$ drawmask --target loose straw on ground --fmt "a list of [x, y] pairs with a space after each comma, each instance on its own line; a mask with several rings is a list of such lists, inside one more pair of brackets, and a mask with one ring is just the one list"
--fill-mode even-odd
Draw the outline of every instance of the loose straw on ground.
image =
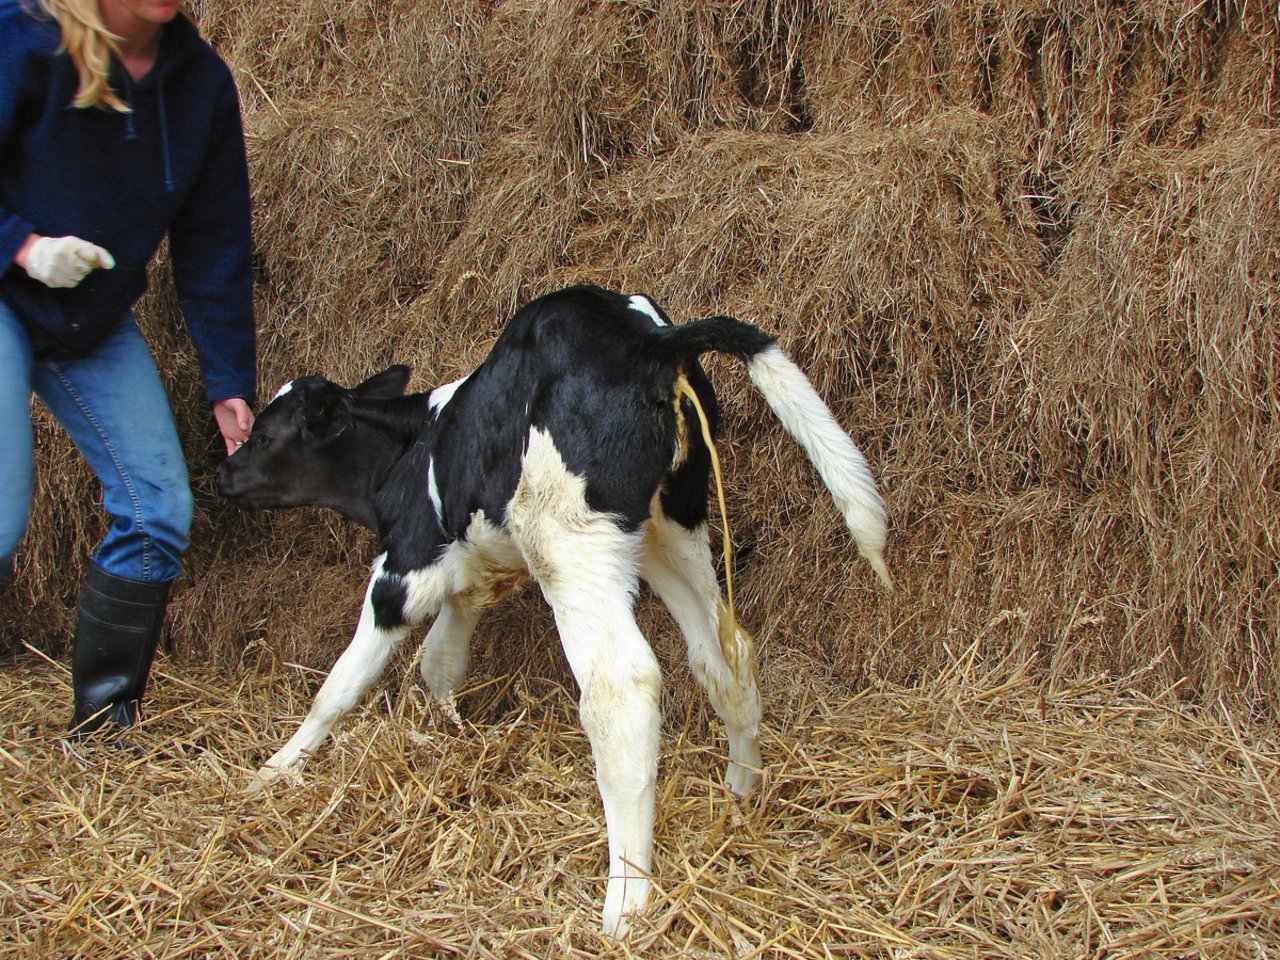
[[1280, 939], [1280, 744], [1272, 731], [1163, 698], [1134, 696], [1124, 680], [1099, 680], [1046, 691], [1019, 675], [991, 678], [965, 665], [925, 686], [869, 689], [857, 697], [832, 700], [793, 663], [769, 689], [765, 779], [758, 794], [738, 802], [721, 786], [723, 743], [697, 696], [668, 720], [660, 774], [655, 903], [626, 945], [608, 945], [595, 931], [607, 857], [590, 752], [569, 691], [526, 673], [463, 695], [463, 713], [494, 718], [459, 726], [406, 679], [353, 715], [295, 783], [248, 796], [249, 775], [304, 711], [313, 681], [295, 671], [239, 678], [160, 665], [152, 718], [135, 738], [136, 753], [90, 746], [79, 763], [58, 746], [66, 695], [64, 672], [28, 657], [0, 674], [6, 713], [0, 729], [0, 892], [0, 957], [98, 956], [205, 957], [609, 957], [1160, 958], [1269, 956]]

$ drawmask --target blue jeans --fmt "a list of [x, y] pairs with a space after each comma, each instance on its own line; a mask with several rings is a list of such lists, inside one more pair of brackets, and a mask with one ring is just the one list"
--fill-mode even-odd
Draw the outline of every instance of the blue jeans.
[[179, 576], [181, 557], [187, 547], [193, 507], [186, 465], [169, 404], [148, 348], [131, 313], [102, 345], [87, 355], [36, 358], [25, 327], [9, 307], [0, 300], [0, 511], [0, 577], [4, 576], [26, 528], [32, 499], [34, 455], [30, 394], [38, 396], [72, 440], [102, 483], [103, 505], [113, 522], [94, 556], [94, 562], [108, 573], [136, 581], [167, 582]]

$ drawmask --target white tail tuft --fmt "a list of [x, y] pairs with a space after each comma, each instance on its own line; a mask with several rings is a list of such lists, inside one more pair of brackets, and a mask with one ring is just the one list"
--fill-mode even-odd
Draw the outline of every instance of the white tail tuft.
[[772, 345], [754, 356], [747, 365], [750, 378], [784, 427], [804, 448], [832, 496], [862, 554], [887, 588], [892, 586], [892, 581], [884, 561], [887, 519], [884, 504], [865, 457], [840, 426], [807, 377], [779, 347]]

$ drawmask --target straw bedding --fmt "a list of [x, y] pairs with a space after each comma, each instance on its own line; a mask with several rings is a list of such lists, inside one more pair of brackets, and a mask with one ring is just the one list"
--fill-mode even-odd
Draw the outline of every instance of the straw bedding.
[[375, 545], [368, 534], [316, 510], [247, 518], [218, 501], [211, 471], [220, 457], [162, 255], [141, 312], [179, 416], [198, 504], [192, 548], [170, 610], [175, 656], [164, 662], [141, 758], [99, 754], [82, 770], [53, 742], [68, 694], [52, 662], [64, 662], [82, 565], [102, 531], [93, 479], [43, 413], [37, 413], [38, 485], [30, 532], [0, 593], [5, 669], [3, 951], [31, 955], [258, 956], [434, 955], [947, 956], [1275, 956], [1277, 709], [1280, 705], [1280, 415], [1276, 317], [1280, 315], [1280, 28], [1272, 5], [1221, 0], [1064, 3], [1057, 0], [710, 0], [565, 0], [202, 0], [191, 6], [240, 83], [254, 188], [262, 392], [311, 371], [352, 383], [391, 362], [413, 363], [415, 390], [456, 379], [479, 362], [516, 304], [567, 283], [587, 281], [655, 295], [678, 321], [727, 312], [765, 327], [794, 355], [867, 454], [888, 498], [894, 594], [878, 591], [809, 467], [729, 362], [708, 364], [726, 409], [723, 443], [741, 619], [757, 634], [767, 692], [770, 770], [762, 796], [740, 806], [720, 792], [714, 738], [667, 617], [645, 596], [638, 612], [668, 675], [658, 903], [630, 948], [604, 948], [591, 931], [604, 857], [588, 751], [574, 720], [572, 684], [543, 602], [529, 590], [484, 618], [461, 731], [422, 701], [404, 662], [300, 786], [249, 802], [236, 785], [287, 733], [350, 633]]
[[1044, 957], [1273, 957], [1280, 935], [1280, 745], [1273, 734], [1166, 696], [1133, 696], [1129, 679], [1044, 689], [1019, 672], [982, 676], [962, 656], [956, 669], [921, 689], [882, 685], [842, 700], [808, 679], [774, 691], [765, 745], [770, 766], [759, 795], [739, 802], [718, 783], [724, 760], [699, 702], [670, 716], [661, 765], [656, 900], [627, 945], [607, 945], [596, 933], [606, 854], [587, 747], [565, 689], [525, 675], [504, 677], [463, 697], [461, 727], [407, 683], [357, 712], [333, 749], [313, 761], [300, 783], [253, 797], [242, 792], [250, 771], [305, 706], [310, 680], [296, 670], [252, 671], [233, 685], [220, 673], [161, 665], [152, 718], [135, 738], [136, 754], [86, 747], [84, 768], [55, 741], [66, 700], [65, 675], [45, 664], [7, 670], [0, 681], [10, 720], [0, 736], [0, 779], [9, 813], [0, 827], [0, 886], [7, 904], [0, 920], [0, 956], [301, 957]]

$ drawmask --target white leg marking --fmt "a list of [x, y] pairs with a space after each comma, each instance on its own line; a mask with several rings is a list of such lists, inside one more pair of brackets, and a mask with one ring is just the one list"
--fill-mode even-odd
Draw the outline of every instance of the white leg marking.
[[454, 596], [446, 600], [423, 643], [420, 664], [421, 677], [434, 696], [442, 701], [451, 702], [456, 691], [464, 678], [468, 668], [470, 640], [482, 612]]
[[[423, 642], [420, 670], [425, 683], [436, 697], [447, 702], [451, 700], [467, 671], [470, 639], [484, 609], [523, 582], [527, 575], [523, 559], [509, 533], [487, 520], [482, 511], [477, 511], [469, 523], [465, 538], [450, 545], [440, 566], [447, 571], [447, 595], [432, 627]], [[438, 583], [427, 590], [439, 588]]]
[[759, 730], [762, 713], [754, 654], [750, 640], [740, 632], [731, 640], [737, 645], [732, 657], [727, 657], [719, 639], [719, 619], [724, 608], [712, 561], [706, 526], [692, 532], [655, 512], [649, 525], [642, 570], [644, 577], [670, 610], [685, 637], [690, 664], [696, 678], [704, 687], [717, 714], [725, 724], [730, 750], [725, 782], [737, 795], [744, 795], [759, 781], [761, 766]]
[[568, 472], [548, 435], [535, 429], [530, 436], [521, 479], [508, 511], [509, 527], [554, 611], [563, 647], [580, 688], [580, 715], [592, 746], [609, 839], [609, 875], [601, 925], [606, 934], [620, 938], [628, 929], [628, 915], [643, 908], [649, 893], [660, 720], [659, 706], [660, 674], [656, 658], [636, 626], [632, 610], [642, 534], [624, 534], [611, 519], [590, 509], [585, 502], [585, 480]]
[[[323, 684], [309, 713], [292, 738], [265, 763], [258, 773], [261, 781], [268, 781], [287, 771], [299, 768], [324, 740], [336, 721], [353, 708], [381, 674], [394, 651], [408, 633], [408, 625], [385, 630], [377, 626], [371, 598], [375, 586], [384, 575], [382, 568], [384, 557], [380, 557], [376, 563], [366, 594], [361, 616], [352, 641], [337, 661]], [[409, 585], [410, 607], [415, 603], [421, 607], [429, 604], [427, 584], [434, 569], [416, 572]], [[442, 579], [437, 572], [435, 579]]]

